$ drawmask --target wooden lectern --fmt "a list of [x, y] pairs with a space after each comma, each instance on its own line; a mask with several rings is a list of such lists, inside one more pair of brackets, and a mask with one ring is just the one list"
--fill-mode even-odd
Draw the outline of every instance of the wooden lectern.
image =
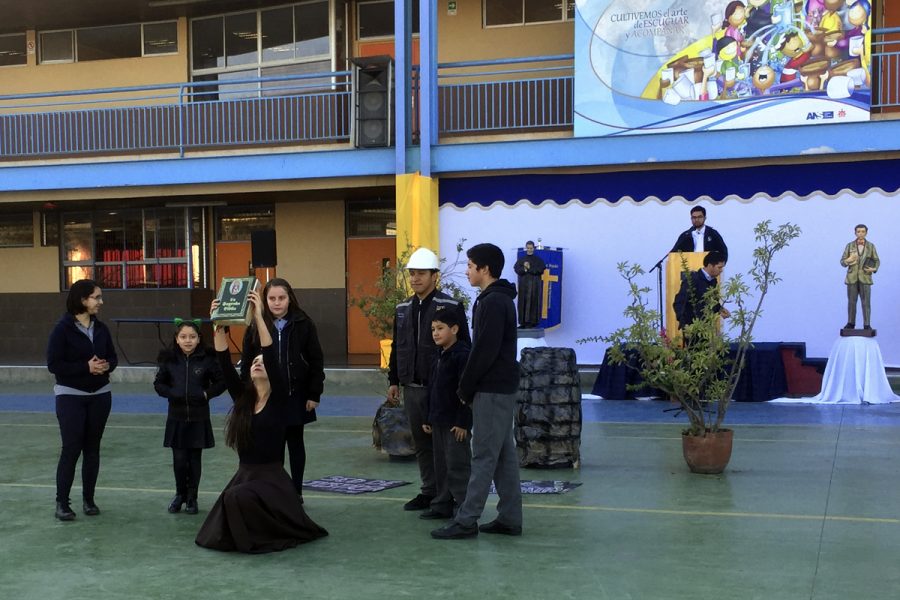
[[666, 335], [672, 340], [679, 335], [679, 327], [673, 306], [674, 299], [680, 289], [683, 269], [683, 260], [685, 260], [690, 271], [695, 271], [703, 267], [703, 260], [708, 252], [673, 252], [668, 255], [666, 263], [665, 280], [665, 302], [664, 306]]

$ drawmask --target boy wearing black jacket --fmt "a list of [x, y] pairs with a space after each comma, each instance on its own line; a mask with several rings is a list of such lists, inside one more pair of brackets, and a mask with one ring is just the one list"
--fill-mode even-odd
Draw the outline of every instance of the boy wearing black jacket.
[[[518, 460], [512, 429], [514, 413], [518, 396], [519, 372], [517, 360], [517, 315], [513, 300], [516, 295], [515, 286], [500, 277], [505, 260], [501, 250], [493, 244], [478, 244], [468, 250], [467, 276], [471, 284], [480, 288], [481, 292], [473, 308], [473, 344], [466, 367], [460, 379], [458, 394], [461, 401], [472, 405], [473, 415], [472, 465], [465, 500], [451, 523], [430, 533], [436, 539], [451, 539], [475, 537], [479, 532], [510, 535], [522, 535], [522, 507]], [[493, 480], [499, 497], [497, 519], [478, 528], [477, 522], [483, 511]]]
[[422, 428], [425, 433], [431, 434], [437, 495], [431, 502], [430, 509], [420, 514], [420, 519], [449, 519], [453, 517], [454, 507], [461, 505], [464, 500], [471, 471], [471, 453], [470, 442], [472, 423], [472, 412], [469, 406], [462, 403], [457, 396], [459, 381], [468, 359], [470, 347], [466, 341], [456, 338], [462, 325], [455, 310], [437, 310], [431, 322], [432, 339], [441, 350], [430, 379], [429, 395], [425, 411], [425, 418]]

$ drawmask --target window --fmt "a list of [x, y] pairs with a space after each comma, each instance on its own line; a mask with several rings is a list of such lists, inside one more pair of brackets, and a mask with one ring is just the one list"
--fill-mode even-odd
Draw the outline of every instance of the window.
[[274, 207], [266, 205], [267, 206], [241, 207], [232, 207], [220, 208], [217, 212], [216, 240], [226, 242], [233, 241], [250, 241], [252, 231], [275, 229]]
[[178, 49], [177, 36], [177, 22], [156, 23], [143, 24], [143, 55], [146, 56], [177, 53]]
[[80, 62], [148, 56], [173, 53], [177, 53], [177, 23], [173, 22], [119, 25], [115, 26], [86, 28], [75, 30], [39, 33], [41, 63], [68, 62]]
[[396, 236], [396, 212], [394, 200], [384, 200], [380, 199], [369, 201], [353, 201], [348, 203], [348, 237], [383, 237]]
[[26, 213], [0, 215], [0, 247], [29, 247], [33, 246], [33, 217], [31, 212]]
[[46, 247], [59, 246], [60, 240], [60, 219], [58, 214], [55, 213], [41, 212], [41, 246]]
[[484, 27], [556, 22], [574, 20], [574, 0], [484, 0]]
[[[309, 2], [269, 9], [199, 18], [191, 21], [191, 54], [192, 82], [211, 82], [209, 87], [195, 88], [193, 99], [199, 101], [253, 97], [261, 94], [260, 85], [256, 83], [226, 85], [228, 81], [252, 79], [265, 76], [328, 72], [332, 70], [332, 45], [328, 0], [314, 0]], [[262, 84], [284, 89], [284, 81], [276, 84]]]
[[189, 273], [197, 270], [195, 254], [200, 254], [189, 243], [189, 234], [187, 208], [173, 208], [67, 214], [63, 216], [63, 261], [65, 287], [82, 278], [93, 278], [103, 288], [184, 288], [197, 281], [196, 274], [189, 279]]
[[[361, 39], [394, 36], [394, 5], [393, 0], [374, 0], [359, 3], [357, 15], [357, 38]], [[414, 35], [419, 33], [419, 2], [413, 0], [411, 10], [411, 31]]]
[[39, 34], [40, 48], [40, 63], [74, 62], [74, 31], [58, 31], [56, 32], [43, 32]]
[[22, 34], [0, 35], [0, 66], [7, 66], [24, 65], [27, 63], [26, 50], [26, 37], [24, 33]]
[[127, 25], [112, 27], [99, 27], [79, 30], [76, 35], [77, 61], [82, 62], [122, 58], [129, 58], [140, 57], [142, 53], [140, 25]]

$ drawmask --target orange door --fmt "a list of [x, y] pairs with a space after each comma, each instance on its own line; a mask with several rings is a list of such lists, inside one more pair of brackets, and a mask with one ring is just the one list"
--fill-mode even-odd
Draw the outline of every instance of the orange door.
[[[385, 266], [394, 265], [396, 258], [396, 243], [394, 238], [350, 238], [347, 243], [347, 286], [348, 300], [363, 295], [376, 293], [374, 282], [380, 277]], [[368, 322], [359, 309], [348, 302], [347, 322], [348, 340], [348, 355], [364, 355], [372, 357], [370, 362], [376, 362], [380, 352], [378, 339], [369, 331]]]

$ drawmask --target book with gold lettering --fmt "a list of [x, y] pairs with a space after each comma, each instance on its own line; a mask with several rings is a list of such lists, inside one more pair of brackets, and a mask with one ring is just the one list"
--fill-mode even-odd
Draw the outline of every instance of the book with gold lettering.
[[215, 325], [248, 325], [252, 319], [252, 312], [248, 297], [250, 291], [257, 289], [258, 281], [256, 277], [250, 276], [246, 277], [223, 277], [217, 297], [219, 304], [215, 311], [211, 314], [211, 319]]

